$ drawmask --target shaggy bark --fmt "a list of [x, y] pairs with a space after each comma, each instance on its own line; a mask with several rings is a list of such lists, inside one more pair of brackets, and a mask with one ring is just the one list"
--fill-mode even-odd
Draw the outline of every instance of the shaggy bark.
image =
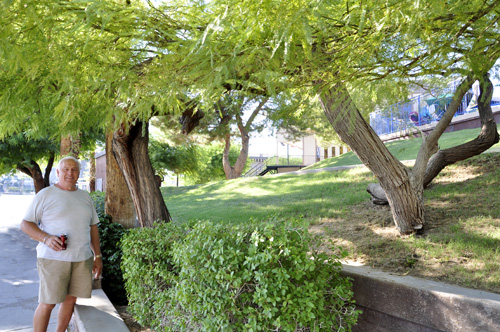
[[132, 198], [136, 211], [139, 223], [141, 227], [151, 227], [155, 221], [170, 221], [171, 217], [166, 206], [156, 181], [154, 172], [149, 158], [148, 147], [149, 134], [148, 133], [148, 123], [143, 123], [138, 120], [127, 128], [123, 123], [114, 133], [112, 141], [112, 150], [118, 164], [124, 176]]
[[76, 136], [78, 137], [73, 137], [72, 135], [69, 135], [61, 137], [60, 152], [61, 157], [67, 156], [69, 155], [78, 158], [78, 157], [80, 153], [80, 135]]
[[349, 145], [352, 150], [359, 158], [373, 173], [377, 177], [386, 193], [392, 213], [395, 224], [401, 234], [408, 234], [423, 227], [424, 223], [423, 194], [423, 188], [414, 182], [407, 168], [391, 154], [374, 131], [365, 121], [353, 103], [348, 92], [343, 84], [339, 83], [323, 90], [320, 94], [320, 102], [329, 121], [342, 140]]
[[89, 191], [91, 192], [95, 192], [95, 183], [96, 179], [95, 176], [96, 172], [96, 168], [95, 151], [90, 154], [90, 160], [89, 165], [90, 163], [89, 176]]
[[137, 220], [133, 201], [125, 179], [112, 151], [112, 146], [113, 132], [109, 131], [106, 135], [106, 185], [105, 208], [106, 214], [111, 215], [112, 221], [122, 225], [126, 228], [133, 228], [137, 226]]

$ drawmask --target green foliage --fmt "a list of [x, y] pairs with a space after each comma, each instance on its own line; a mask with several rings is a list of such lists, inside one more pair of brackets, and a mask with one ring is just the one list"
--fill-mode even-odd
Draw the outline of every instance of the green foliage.
[[[203, 162], [199, 172], [196, 177], [194, 177], [192, 181], [188, 181], [188, 184], [198, 184], [221, 180], [225, 180], [226, 176], [224, 172], [222, 158], [223, 160], [223, 155], [224, 145], [221, 143], [213, 142], [212, 144], [203, 146], [201, 148], [201, 157]], [[231, 165], [234, 165], [240, 153], [241, 145], [232, 144], [229, 153], [229, 161]], [[246, 168], [248, 168], [250, 163], [246, 162]]]
[[122, 266], [129, 303], [129, 309], [140, 324], [145, 326], [160, 327], [165, 314], [169, 313], [174, 304], [170, 303], [171, 291], [175, 286], [178, 279], [179, 267], [174, 264], [172, 253], [172, 244], [185, 238], [187, 230], [184, 226], [171, 222], [151, 228], [132, 229], [122, 240], [123, 259]]
[[95, 191], [90, 193], [90, 195], [93, 201], [94, 206], [98, 215], [99, 219], [104, 218], [106, 217], [105, 210], [105, 192], [99, 191]]
[[122, 250], [120, 244], [122, 237], [128, 232], [121, 224], [113, 223], [110, 216], [105, 214], [104, 209], [104, 202], [105, 196], [104, 192], [92, 192], [91, 196], [94, 202], [100, 221], [98, 225], [99, 231], [101, 251], [103, 256], [103, 273], [102, 288], [113, 303], [118, 304], [126, 304], [127, 302], [122, 270], [121, 270]]
[[[227, 179], [226, 178], [222, 164], [224, 145], [216, 142], [206, 145], [198, 145], [194, 144], [174, 146], [157, 140], [150, 140], [150, 156], [153, 167], [159, 173], [166, 169], [175, 173], [185, 175], [185, 184], [199, 184]], [[231, 145], [229, 159], [231, 164], [234, 165], [240, 152], [241, 146], [235, 145]], [[249, 167], [249, 162], [246, 166]]]
[[152, 138], [149, 141], [149, 153], [152, 165], [156, 172], [160, 173], [164, 170], [168, 170], [176, 174], [189, 176], [198, 172], [199, 167], [198, 146], [190, 144], [189, 145], [171, 146], [170, 144], [156, 140]]
[[234, 226], [204, 222], [187, 225], [173, 223], [157, 225], [151, 229], [135, 229], [123, 239], [124, 260], [122, 265], [132, 312], [141, 324], [160, 330], [173, 331], [266, 331], [270, 330], [291, 331], [349, 331], [356, 321], [358, 312], [354, 310], [350, 280], [340, 275], [341, 265], [338, 257], [328, 256], [317, 251], [318, 239], [294, 222], [284, 222], [280, 220], [271, 220], [267, 222], [250, 222]]

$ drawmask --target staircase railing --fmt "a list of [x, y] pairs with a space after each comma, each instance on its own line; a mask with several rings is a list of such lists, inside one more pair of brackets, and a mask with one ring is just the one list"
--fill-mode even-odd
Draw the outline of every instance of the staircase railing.
[[259, 175], [267, 166], [265, 162], [256, 162], [244, 175], [244, 177], [250, 177]]

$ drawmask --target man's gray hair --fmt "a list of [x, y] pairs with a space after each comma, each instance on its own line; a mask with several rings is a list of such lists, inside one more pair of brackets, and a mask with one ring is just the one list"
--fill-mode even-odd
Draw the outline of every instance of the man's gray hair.
[[67, 156], [63, 158], [59, 161], [57, 168], [60, 172], [61, 171], [61, 167], [64, 162], [68, 160], [72, 160], [73, 161], [77, 164], [79, 172], [81, 169], [81, 165], [80, 161], [76, 158], [72, 156]]

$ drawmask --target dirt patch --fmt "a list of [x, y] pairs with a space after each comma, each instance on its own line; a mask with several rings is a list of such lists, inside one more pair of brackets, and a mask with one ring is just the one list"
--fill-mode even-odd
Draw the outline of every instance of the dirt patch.
[[120, 305], [122, 306], [115, 306], [116, 309], [118, 313], [124, 321], [126, 325], [129, 329], [132, 332], [152, 332], [154, 331], [148, 328], [144, 327], [143, 327], [138, 323], [137, 322], [127, 310], [128, 306], [124, 305]]
[[[492, 277], [493, 271], [500, 269], [497, 256], [500, 245], [500, 213], [499, 200], [500, 174], [498, 166], [500, 162], [500, 154], [489, 154], [446, 168], [426, 191], [425, 206], [425, 226], [423, 232], [409, 236], [401, 236], [394, 225], [389, 207], [375, 205], [368, 201], [352, 207], [352, 211], [341, 218], [331, 219], [322, 219], [320, 223], [310, 227], [311, 232], [324, 235], [327, 241], [341, 247], [349, 252], [348, 260], [352, 261], [398, 275], [410, 275], [500, 293], [500, 278]], [[323, 249], [330, 252], [326, 244]]]

